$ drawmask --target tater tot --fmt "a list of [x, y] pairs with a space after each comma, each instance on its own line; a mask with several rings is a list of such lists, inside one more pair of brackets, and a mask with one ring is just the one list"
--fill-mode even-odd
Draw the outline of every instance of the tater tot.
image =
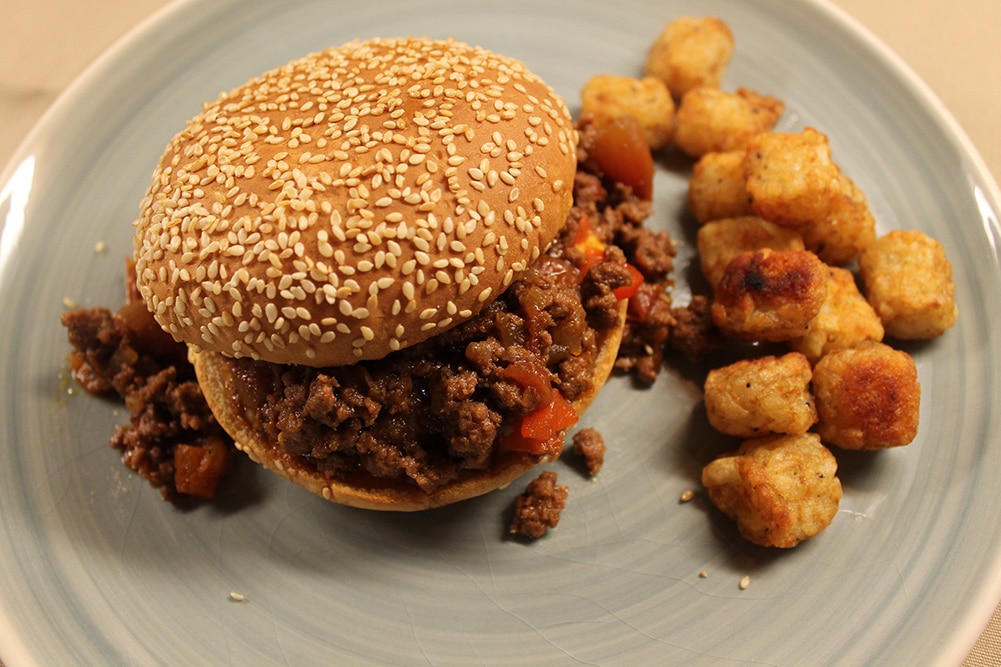
[[679, 17], [667, 24], [649, 50], [644, 71], [646, 75], [656, 77], [664, 82], [674, 97], [679, 99], [690, 89], [701, 86], [719, 87], [727, 67], [732, 57], [734, 46], [734, 37], [726, 23], [718, 18]]
[[916, 437], [919, 420], [920, 390], [915, 362], [907, 353], [878, 342], [865, 342], [856, 347], [832, 352], [821, 358], [814, 368], [813, 387], [819, 418], [816, 431], [825, 442], [848, 450], [873, 450], [906, 445]]
[[825, 262], [834, 265], [843, 265], [855, 259], [861, 251], [870, 246], [876, 240], [876, 229], [875, 220], [869, 208], [868, 200], [859, 188], [846, 176], [842, 174], [842, 195], [833, 198], [826, 218], [820, 219], [800, 229], [803, 235], [807, 248], [814, 251]]
[[807, 128], [798, 133], [769, 132], [757, 135], [748, 145], [745, 163], [746, 188], [756, 214], [765, 219], [784, 226], [803, 227], [827, 217], [833, 201], [843, 194], [843, 183], [840, 168], [833, 162], [827, 137], [817, 130]]
[[827, 288], [827, 267], [810, 251], [775, 251], [764, 249], [758, 251], [741, 253], [729, 263], [717, 287], [711, 311], [714, 322], [724, 335], [740, 340], [780, 342], [804, 335], [823, 304]]
[[744, 151], [739, 151], [706, 153], [694, 165], [689, 179], [687, 198], [688, 209], [700, 224], [714, 220], [748, 215], [752, 213], [751, 203], [746, 191], [744, 172]]
[[951, 265], [941, 244], [936, 240], [918, 231], [893, 230], [877, 240], [859, 256], [860, 273], [866, 295], [881, 320], [888, 336], [906, 340], [929, 339], [940, 335], [955, 324], [958, 316]]
[[735, 521], [740, 534], [752, 542], [767, 547], [790, 548], [820, 533], [830, 525], [837, 512], [843, 493], [841, 483], [837, 476], [837, 460], [814, 433], [794, 435], [779, 435], [744, 440], [737, 451], [724, 454], [704, 467], [701, 476], [711, 501], [724, 514]]
[[742, 252], [759, 250], [766, 248], [773, 250], [805, 250], [802, 236], [795, 230], [778, 226], [753, 215], [715, 220], [700, 226], [697, 236], [697, 248], [703, 273], [713, 290], [718, 284], [731, 260]]
[[704, 385], [704, 399], [709, 422], [716, 430], [729, 435], [746, 438], [775, 434], [805, 434], [818, 419], [809, 386], [812, 374], [810, 362], [801, 354], [792, 352], [779, 357], [771, 355], [754, 359], [742, 360], [710, 371]]
[[883, 341], [884, 329], [876, 313], [857, 287], [854, 276], [849, 270], [838, 267], [830, 267], [826, 298], [818, 314], [811, 323], [807, 334], [789, 341], [790, 348], [806, 356], [814, 364], [824, 355], [835, 350], [853, 347], [865, 341]]
[[795, 228], [802, 233], [807, 249], [814, 251], [824, 261], [833, 265], [847, 264], [875, 240], [875, 221], [864, 194], [833, 160], [827, 136], [817, 130], [807, 128], [798, 133], [766, 132], [751, 138], [745, 160], [746, 189], [754, 214], [778, 224]]
[[664, 147], [671, 141], [675, 126], [675, 107], [673, 99], [662, 81], [652, 77], [636, 78], [612, 75], [596, 75], [587, 82], [581, 92], [582, 107], [581, 112], [582, 117], [590, 116], [598, 127], [624, 116], [635, 118], [642, 126], [651, 150], [657, 150]]
[[719, 152], [743, 149], [752, 137], [772, 129], [784, 110], [784, 103], [776, 98], [761, 95], [742, 87], [735, 93], [723, 91], [717, 88], [701, 87], [689, 90], [682, 98], [675, 117], [674, 144], [691, 157], [699, 157], [709, 152]]

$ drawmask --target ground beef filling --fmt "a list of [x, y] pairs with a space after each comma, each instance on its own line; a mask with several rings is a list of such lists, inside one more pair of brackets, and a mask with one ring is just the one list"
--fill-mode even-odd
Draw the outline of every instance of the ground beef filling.
[[519, 425], [554, 401], [554, 392], [570, 403], [592, 391], [600, 337], [617, 324], [618, 301], [612, 292], [631, 282], [622, 256], [614, 253], [582, 276], [569, 243], [576, 226], [572, 219], [558, 242], [477, 317], [427, 341], [377, 360], [344, 367], [318, 369], [233, 359], [233, 390], [250, 409], [246, 414], [264, 442], [272, 442], [305, 465], [344, 482], [362, 474], [384, 481], [410, 482], [429, 492], [457, 478], [463, 471], [488, 469], [510, 450], [558, 457], [563, 439], [550, 443], [540, 437], [525, 438]]

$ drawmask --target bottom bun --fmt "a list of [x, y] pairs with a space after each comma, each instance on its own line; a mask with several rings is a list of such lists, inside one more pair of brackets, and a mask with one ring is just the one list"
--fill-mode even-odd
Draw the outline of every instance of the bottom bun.
[[[332, 479], [285, 452], [273, 443], [265, 441], [247, 418], [245, 408], [240, 404], [231, 386], [234, 381], [231, 362], [219, 353], [190, 351], [189, 355], [207, 402], [219, 422], [234, 440], [237, 447], [257, 463], [289, 480], [335, 503], [366, 509], [397, 511], [418, 511], [442, 506], [478, 496], [503, 488], [548, 458], [544, 456], [515, 452], [504, 453], [488, 470], [466, 470], [455, 479], [429, 492], [422, 490], [415, 485], [389, 481], [366, 475], [360, 475], [349, 481]], [[622, 300], [619, 311], [619, 325], [601, 334], [591, 390], [574, 401], [573, 405], [579, 417], [588, 408], [610, 375], [616, 360], [625, 325], [627, 302]]]

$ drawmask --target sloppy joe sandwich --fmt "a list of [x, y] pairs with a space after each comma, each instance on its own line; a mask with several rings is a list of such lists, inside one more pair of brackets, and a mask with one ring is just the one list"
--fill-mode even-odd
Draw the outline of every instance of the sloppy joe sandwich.
[[572, 201], [578, 137], [565, 102], [520, 62], [458, 42], [408, 38], [357, 41], [301, 58], [251, 80], [205, 106], [169, 144], [156, 168], [136, 226], [134, 245], [138, 291], [161, 327], [187, 346], [209, 407], [243, 452], [270, 469], [334, 502], [375, 509], [418, 510], [447, 504], [497, 489], [562, 450], [563, 437], [602, 386], [615, 360], [625, 317], [624, 294], [637, 279], [618, 248], [595, 235]]

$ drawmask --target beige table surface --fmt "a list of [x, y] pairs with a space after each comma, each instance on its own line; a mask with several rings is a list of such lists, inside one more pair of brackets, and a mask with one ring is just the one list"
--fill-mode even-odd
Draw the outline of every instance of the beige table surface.
[[[1001, 179], [1001, 142], [997, 138], [1001, 122], [1001, 0], [832, 0], [882, 40], [919, 74], [950, 110], [977, 148], [996, 180]], [[67, 84], [116, 39], [165, 4], [168, 0], [8, 0], [0, 33], [0, 165], [4, 164], [26, 133]], [[1001, 665], [1001, 612], [999, 608], [963, 666]]]

